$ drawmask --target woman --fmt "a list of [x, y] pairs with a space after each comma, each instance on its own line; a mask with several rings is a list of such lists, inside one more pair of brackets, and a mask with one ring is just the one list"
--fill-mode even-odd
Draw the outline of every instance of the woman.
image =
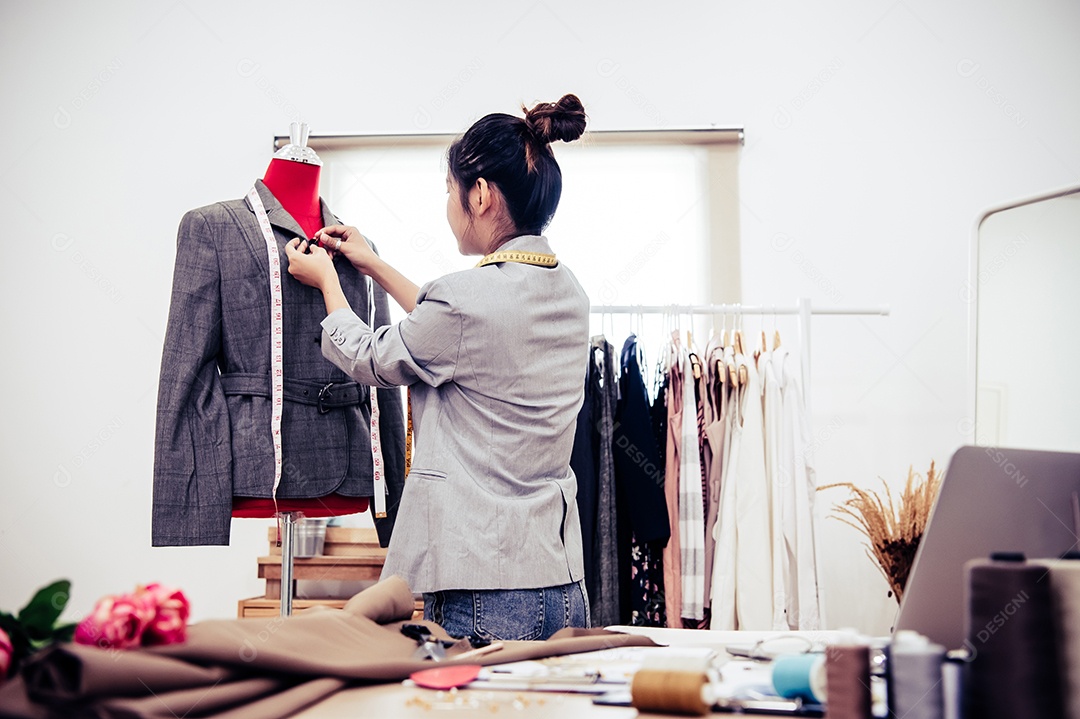
[[[315, 247], [295, 239], [287, 249], [290, 275], [322, 291], [328, 316], [323, 322], [322, 354], [360, 383], [382, 387], [410, 386], [417, 446], [383, 573], [400, 575], [424, 598], [425, 616], [454, 635], [501, 639], [544, 639], [565, 626], [589, 626], [575, 480], [569, 465], [576, 417], [582, 401], [588, 341], [589, 300], [569, 269], [557, 261], [542, 233], [553, 217], [561, 194], [561, 172], [549, 145], [554, 140], [573, 141], [583, 134], [587, 117], [578, 98], [568, 94], [555, 103], [543, 103], [526, 112], [524, 119], [500, 113], [483, 117], [448, 148], [447, 218], [462, 254], [485, 256], [477, 267], [437, 279], [419, 288], [379, 258], [355, 228], [334, 225], [317, 232]], [[329, 252], [341, 254], [390, 293], [409, 314], [402, 322], [373, 331], [347, 305]]]

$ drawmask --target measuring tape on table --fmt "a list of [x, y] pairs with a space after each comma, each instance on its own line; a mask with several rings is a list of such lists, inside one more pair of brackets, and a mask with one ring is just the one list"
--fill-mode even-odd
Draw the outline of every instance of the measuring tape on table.
[[482, 258], [476, 267], [481, 267], [492, 264], [504, 262], [510, 262], [547, 267], [553, 267], [559, 264], [554, 254], [508, 250], [501, 250], [489, 254]]
[[[281, 265], [277, 241], [257, 189], [253, 187], [247, 197], [253, 208], [266, 244], [269, 268], [271, 303], [271, 431], [274, 450], [274, 478], [272, 496], [276, 506], [277, 499], [276, 494], [280, 484], [283, 464], [282, 454], [281, 424], [283, 408], [283, 339]], [[376, 518], [386, 517], [386, 488], [379, 425], [379, 409], [376, 389], [372, 386], [369, 393], [371, 408], [371, 450], [373, 465], [373, 488]], [[371, 278], [366, 278], [369, 325], [374, 327], [375, 310], [373, 285]]]

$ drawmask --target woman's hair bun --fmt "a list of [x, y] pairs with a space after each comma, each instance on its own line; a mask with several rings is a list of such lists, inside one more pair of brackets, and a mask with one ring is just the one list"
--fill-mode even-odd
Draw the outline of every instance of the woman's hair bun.
[[545, 144], [558, 140], [569, 142], [579, 139], [585, 130], [587, 117], [583, 105], [576, 95], [566, 94], [555, 103], [540, 103], [525, 112], [525, 122], [537, 140]]

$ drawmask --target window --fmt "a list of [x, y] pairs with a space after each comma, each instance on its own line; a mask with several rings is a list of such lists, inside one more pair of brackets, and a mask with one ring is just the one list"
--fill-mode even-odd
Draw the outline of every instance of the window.
[[[557, 255], [572, 268], [594, 304], [692, 304], [739, 300], [738, 202], [737, 181], [741, 130], [647, 132], [589, 132], [578, 142], [553, 146], [565, 179], [560, 206], [546, 233]], [[344, 223], [355, 225], [377, 245], [382, 256], [418, 284], [475, 264], [476, 258], [460, 256], [446, 221], [445, 156], [453, 135], [312, 137], [309, 143], [323, 160], [322, 195]]]

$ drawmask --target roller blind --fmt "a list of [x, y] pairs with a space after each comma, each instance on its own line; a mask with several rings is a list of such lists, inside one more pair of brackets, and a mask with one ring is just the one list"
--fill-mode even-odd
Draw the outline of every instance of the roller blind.
[[[594, 304], [694, 304], [740, 300], [738, 162], [743, 135], [741, 129], [633, 132], [588, 132], [579, 142], [552, 145], [563, 172], [563, 193], [555, 218], [545, 232], [558, 256], [573, 270]], [[354, 225], [375, 242], [383, 256], [417, 284], [475, 265], [476, 259], [460, 256], [446, 220], [446, 150], [454, 135], [313, 136], [308, 142], [324, 162], [321, 193], [343, 222]]]

